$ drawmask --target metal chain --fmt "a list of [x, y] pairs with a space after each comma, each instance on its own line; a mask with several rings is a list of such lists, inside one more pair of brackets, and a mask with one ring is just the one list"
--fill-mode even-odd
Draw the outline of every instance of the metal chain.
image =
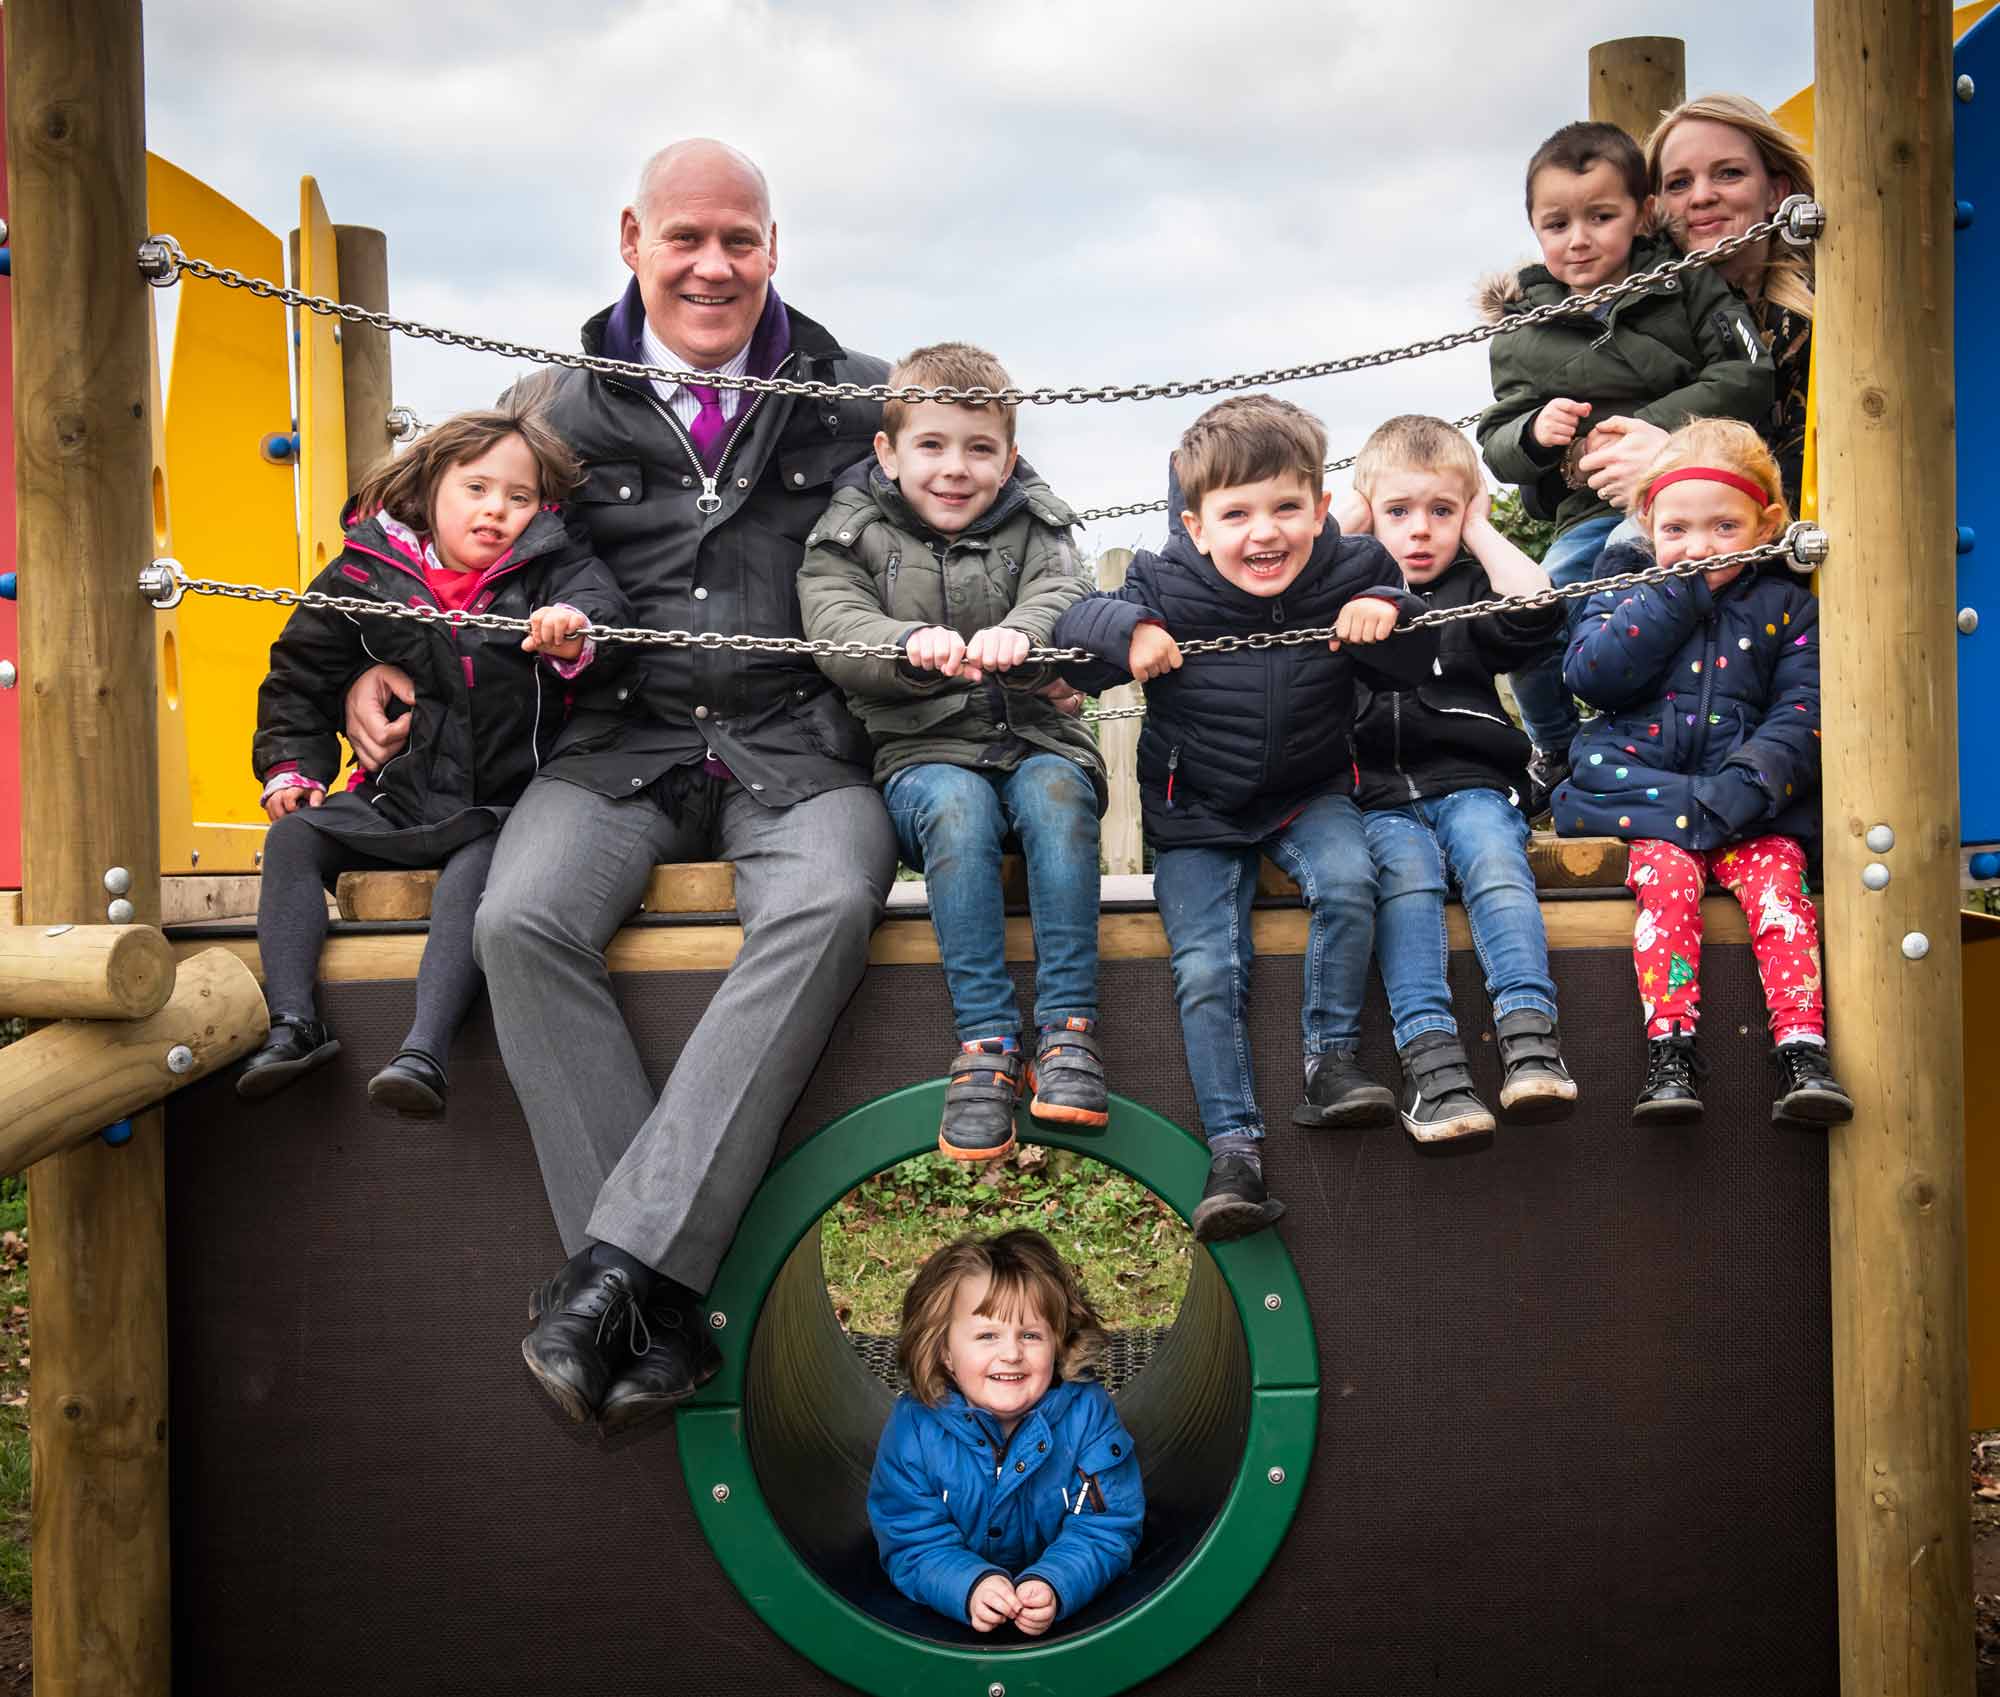
[[[465, 629], [525, 635], [530, 621], [493, 614], [443, 610], [429, 604], [391, 604], [367, 598], [233, 583], [218, 579], [189, 577], [176, 560], [156, 559], [139, 580], [140, 591], [164, 611], [188, 593], [326, 611], [359, 618], [402, 620]], [[1645, 586], [1708, 571], [1778, 559], [1801, 565], [1817, 565], [1827, 557], [1827, 534], [1816, 526], [1796, 521], [1782, 537], [1751, 549], [1557, 587], [1528, 596], [1492, 598], [1454, 608], [1427, 610], [1398, 630], [1435, 627], [1500, 613], [1544, 609], [1611, 590]], [[594, 625], [582, 633], [597, 642], [739, 653], [861, 660], [898, 660], [907, 652], [901, 645]], [[1183, 657], [1326, 643], [1337, 635], [1330, 626], [1192, 640], [1178, 645]], [[1022, 664], [1088, 662], [1098, 657], [1081, 648], [1032, 647]], [[1137, 709], [1112, 709], [1096, 715], [1101, 718], [1137, 716]]]
[[1824, 224], [1824, 212], [1805, 196], [1792, 196], [1774, 217], [1708, 248], [1580, 294], [1489, 323], [1378, 351], [1226, 376], [1148, 384], [992, 389], [981, 386], [932, 388], [699, 373], [556, 350], [437, 327], [290, 288], [185, 254], [170, 235], [150, 236], [138, 249], [139, 270], [156, 286], [167, 287], [185, 275], [208, 280], [298, 309], [390, 332], [544, 365], [590, 371], [640, 382], [698, 383], [760, 394], [914, 404], [927, 401], [1046, 406], [1225, 394], [1386, 366], [1486, 341], [1561, 317], [1590, 313], [1623, 297], [1668, 284], [1695, 268], [1716, 264], [1773, 235], [1792, 241], [1812, 238]]

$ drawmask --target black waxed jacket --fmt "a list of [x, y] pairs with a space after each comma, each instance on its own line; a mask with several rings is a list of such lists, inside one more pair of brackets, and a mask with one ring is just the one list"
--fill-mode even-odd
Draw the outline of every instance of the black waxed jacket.
[[[1366, 649], [1315, 642], [1196, 656], [1145, 686], [1147, 709], [1137, 754], [1145, 833], [1153, 848], [1255, 846], [1313, 799], [1354, 792], [1352, 732], [1356, 673], [1372, 673], [1388, 685], [1417, 683], [1439, 653], [1434, 630], [1396, 634]], [[1330, 627], [1348, 601], [1365, 594], [1387, 599], [1408, 619], [1423, 608], [1405, 589], [1396, 561], [1374, 537], [1344, 537], [1329, 520], [1299, 578], [1279, 597], [1258, 597], [1228, 582], [1177, 527], [1162, 552], [1136, 555], [1122, 588], [1080, 600], [1057, 624], [1053, 646], [1086, 648], [1102, 662], [1065, 667], [1068, 680], [1093, 691], [1124, 682], [1132, 633], [1142, 621], [1159, 621], [1176, 641]]]
[[[630, 603], [634, 624], [697, 633], [800, 637], [802, 626], [796, 586], [806, 538], [829, 503], [837, 475], [869, 451], [881, 411], [875, 402], [749, 395], [711, 488], [683, 429], [649, 385], [584, 371], [565, 371], [542, 403], [550, 422], [585, 462], [585, 482], [567, 503]], [[763, 804], [788, 805], [826, 790], [870, 783], [871, 745], [834, 686], [808, 656], [646, 646], [617, 679], [585, 679], [569, 723], [547, 771], [610, 797], [635, 793], [666, 771], [714, 752]], [[789, 350], [772, 376], [869, 384], [887, 375], [884, 361], [847, 351], [823, 328], [771, 294], [766, 314], [789, 314]], [[640, 361], [643, 311], [635, 281], [624, 298], [583, 327], [586, 351]], [[705, 514], [698, 504], [707, 495], [719, 504]]]
[[[1561, 653], [1565, 631], [1564, 610], [1559, 606], [1538, 610], [1516, 610], [1443, 625], [1431, 674], [1409, 689], [1379, 689], [1358, 681], [1354, 743], [1360, 775], [1359, 803], [1365, 810], [1391, 809], [1473, 788], [1492, 788], [1519, 798], [1526, 794], [1530, 741], [1505, 713], [1493, 677]], [[1468, 551], [1435, 578], [1409, 591], [1431, 608], [1458, 608], [1495, 595], [1485, 571]]]

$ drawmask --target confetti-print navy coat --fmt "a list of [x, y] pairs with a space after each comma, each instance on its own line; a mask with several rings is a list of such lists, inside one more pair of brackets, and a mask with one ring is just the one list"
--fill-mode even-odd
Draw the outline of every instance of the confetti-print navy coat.
[[[1713, 594], [1700, 576], [1592, 596], [1565, 659], [1565, 677], [1575, 694], [1604, 714], [1584, 725], [1572, 747], [1572, 777], [1557, 789], [1552, 807], [1560, 834], [1662, 839], [1702, 851], [1772, 833], [1814, 842], [1819, 834], [1820, 703], [1816, 599], [1804, 580], [1779, 567], [1753, 567]], [[1623, 543], [1604, 554], [1601, 574], [1638, 570], [1652, 562], [1642, 546]]]

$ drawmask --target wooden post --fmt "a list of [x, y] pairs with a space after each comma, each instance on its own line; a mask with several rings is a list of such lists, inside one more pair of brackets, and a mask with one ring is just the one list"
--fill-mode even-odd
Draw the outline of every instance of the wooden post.
[[[392, 403], [390, 333], [366, 325], [347, 323], [340, 326], [345, 422], [347, 487], [350, 493], [394, 451], [386, 418]], [[380, 230], [360, 226], [335, 225], [339, 299], [375, 311], [388, 311], [389, 295], [386, 237]]]
[[[1857, 1107], [1853, 1124], [1830, 1135], [1834, 1406], [1842, 1688], [1847, 1697], [1969, 1697], [1974, 1677], [1967, 1445], [1967, 1330], [1954, 605], [1953, 90], [1949, 0], [1816, 0], [1816, 171], [1829, 225], [1818, 247], [1814, 355], [1818, 405], [1819, 512], [1833, 549], [1821, 581], [1826, 978], [1834, 1062]], [[1884, 890], [1866, 891], [1860, 873], [1875, 860], [1891, 873]]]
[[[15, 413], [15, 476], [22, 691], [23, 917], [28, 924], [102, 920], [107, 868], [126, 867], [137, 919], [154, 924], [160, 915], [153, 611], [135, 590], [135, 573], [152, 554], [150, 293], [134, 257], [148, 231], [140, 0], [10, 0], [4, 10]], [[36, 1329], [30, 1405], [34, 1465], [33, 1646], [38, 1689], [65, 1697], [164, 1696], [171, 1670], [163, 1150], [155, 1115], [120, 1149], [94, 1142], [40, 1164], [31, 1176], [29, 1214]]]
[[1616, 124], [1641, 143], [1665, 111], [1685, 100], [1685, 44], [1681, 39], [1669, 37], [1628, 37], [1600, 43], [1590, 48], [1588, 108], [1590, 120]]
[[[1101, 852], [1107, 874], [1135, 874], [1143, 871], [1143, 845], [1137, 776], [1137, 749], [1142, 721], [1133, 718], [1105, 722], [1098, 727], [1100, 748], [1107, 767], [1109, 803], [1101, 828]], [[1096, 563], [1097, 583], [1102, 590], [1122, 587], [1133, 556], [1131, 549], [1115, 548], [1101, 553]], [[1098, 704], [1102, 710], [1144, 706], [1143, 687], [1133, 682], [1104, 692]]]

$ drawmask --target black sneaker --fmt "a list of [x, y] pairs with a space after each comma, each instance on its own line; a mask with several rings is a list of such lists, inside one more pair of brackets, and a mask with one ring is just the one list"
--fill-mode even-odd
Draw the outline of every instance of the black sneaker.
[[1259, 1158], [1238, 1154], [1220, 1154], [1213, 1158], [1203, 1193], [1191, 1219], [1197, 1242], [1212, 1243], [1238, 1239], [1270, 1225], [1284, 1214], [1284, 1204], [1267, 1196]]
[[952, 1159], [973, 1162], [995, 1159], [1008, 1153], [1015, 1145], [1015, 1113], [1023, 1085], [1024, 1059], [1018, 1049], [988, 1050], [981, 1041], [963, 1045], [951, 1062], [939, 1134], [939, 1151]]
[[1548, 823], [1553, 795], [1557, 787], [1570, 776], [1571, 768], [1566, 751], [1547, 751], [1536, 747], [1527, 766], [1528, 788], [1525, 811], [1532, 824]]
[[341, 1046], [324, 1023], [297, 1016], [279, 1015], [273, 1017], [265, 1043], [249, 1057], [236, 1080], [236, 1091], [240, 1098], [254, 1101], [269, 1096], [336, 1058]]
[[1772, 1121], [1818, 1126], [1848, 1123], [1853, 1117], [1853, 1102], [1832, 1074], [1826, 1050], [1818, 1044], [1794, 1042], [1777, 1046], [1770, 1056], [1779, 1073], [1778, 1093], [1772, 1108]]
[[1102, 1127], [1108, 1123], [1108, 1095], [1099, 1042], [1093, 1019], [1071, 1018], [1058, 1025], [1041, 1029], [1035, 1056], [1027, 1071], [1031, 1117], [1048, 1123], [1087, 1128]]
[[1464, 1049], [1456, 1036], [1442, 1031], [1422, 1034], [1398, 1052], [1405, 1076], [1399, 1112], [1406, 1131], [1421, 1147], [1432, 1148], [1448, 1145], [1459, 1149], [1491, 1141], [1496, 1121], [1474, 1090]]
[[1295, 1125], [1317, 1128], [1360, 1128], [1393, 1124], [1396, 1112], [1396, 1099], [1387, 1088], [1375, 1083], [1360, 1067], [1353, 1049], [1333, 1049], [1307, 1059], [1305, 1079], [1305, 1101], [1295, 1107], [1290, 1118]]
[[1521, 1010], [1500, 1018], [1495, 1029], [1504, 1074], [1498, 1101], [1501, 1114], [1514, 1123], [1545, 1123], [1566, 1118], [1572, 1113], [1579, 1091], [1563, 1060], [1556, 1023], [1535, 1011]]
[[1671, 1035], [1649, 1039], [1647, 1076], [1633, 1111], [1634, 1123], [1681, 1124], [1699, 1123], [1703, 1111], [1697, 1081], [1706, 1077], [1707, 1069], [1696, 1052], [1694, 1034], [1677, 1030]]

